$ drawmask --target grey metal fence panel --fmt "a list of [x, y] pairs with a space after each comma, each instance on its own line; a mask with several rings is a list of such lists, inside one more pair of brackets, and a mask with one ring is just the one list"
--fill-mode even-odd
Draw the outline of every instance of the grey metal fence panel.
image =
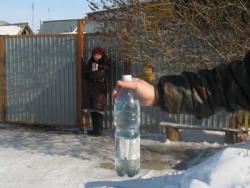
[[4, 61], [3, 63], [4, 55], [4, 38], [2, 37], [0, 37], [0, 121], [3, 121], [4, 117], [3, 106], [3, 88], [4, 72]]
[[152, 131], [156, 132], [161, 131], [159, 125], [160, 121], [169, 122], [180, 124], [183, 124], [192, 125], [204, 128], [214, 129], [215, 130], [217, 129], [228, 128], [229, 122], [228, 118], [229, 118], [230, 113], [223, 111], [219, 112], [212, 116], [207, 119], [203, 119], [201, 120], [196, 118], [192, 115], [186, 114], [170, 114], [163, 111], [158, 107], [144, 107], [146, 108], [142, 108], [141, 121], [141, 125], [143, 130], [146, 131]]
[[56, 36], [37, 36], [7, 37], [5, 41], [6, 49], [5, 53], [6, 75], [7, 109], [7, 121], [16, 122], [22, 122], [43, 124], [60, 125], [64, 127], [75, 127], [76, 123], [76, 94], [75, 57], [75, 47], [76, 39], [74, 35], [58, 35]]

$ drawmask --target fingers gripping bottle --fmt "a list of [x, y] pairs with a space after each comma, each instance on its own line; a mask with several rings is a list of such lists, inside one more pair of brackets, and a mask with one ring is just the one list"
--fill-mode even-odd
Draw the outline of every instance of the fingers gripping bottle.
[[[114, 123], [116, 127], [115, 138], [115, 145], [116, 143], [115, 150], [116, 153], [115, 158], [115, 166], [117, 174], [120, 176], [129, 175], [127, 176], [132, 177], [139, 173], [140, 165], [140, 134], [139, 130], [140, 122], [140, 106], [139, 99], [135, 92], [131, 89], [124, 88], [120, 88], [116, 96], [114, 104]], [[125, 81], [132, 81], [132, 75], [123, 75], [122, 80]]]

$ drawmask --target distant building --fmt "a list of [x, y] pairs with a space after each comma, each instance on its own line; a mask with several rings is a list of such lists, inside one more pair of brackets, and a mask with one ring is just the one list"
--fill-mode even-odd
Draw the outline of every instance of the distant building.
[[3, 21], [0, 21], [0, 35], [29, 35], [33, 34], [33, 32], [31, 28], [29, 27], [28, 23], [20, 23], [10, 24]]
[[44, 21], [41, 25], [40, 29], [38, 33], [41, 34], [49, 34], [53, 33], [68, 34], [75, 33], [77, 32], [77, 28], [78, 20], [80, 19], [71, 19], [69, 20], [58, 20]]
[[124, 15], [120, 14], [119, 9], [112, 9], [110, 10], [104, 10], [87, 13], [87, 17], [86, 15], [85, 20], [84, 30], [86, 33], [105, 32], [114, 32], [115, 30], [113, 26], [113, 23], [106, 20], [108, 20], [114, 18], [115, 20], [119, 22], [119, 19], [121, 22], [123, 18], [124, 20]]
[[98, 19], [95, 18], [99, 16], [99, 14], [105, 13], [105, 11], [97, 11], [99, 12], [94, 12], [88, 13], [85, 19], [84, 29], [86, 33], [102, 32], [100, 31], [102, 31], [103, 23]]
[[4, 21], [0, 20], [0, 25], [3, 25], [10, 24]]
[[[131, 29], [136, 23], [137, 18], [131, 21], [130, 13], [126, 10], [118, 8], [111, 9], [96, 11], [88, 13], [85, 19], [85, 33], [106, 32], [113, 32], [120, 31], [120, 26], [123, 26], [122, 30], [126, 25], [126, 30], [131, 33]], [[162, 1], [146, 0], [141, 0], [141, 10], [140, 15], [143, 21], [145, 31], [150, 31], [157, 26], [162, 30], [166, 29], [165, 28], [165, 21], [172, 13], [171, 6], [167, 3], [162, 3]], [[128, 1], [128, 7], [130, 6]]]

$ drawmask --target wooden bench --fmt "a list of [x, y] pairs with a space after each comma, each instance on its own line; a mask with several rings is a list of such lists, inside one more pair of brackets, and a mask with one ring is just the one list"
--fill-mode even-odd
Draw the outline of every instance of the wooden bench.
[[191, 125], [174, 123], [166, 122], [160, 122], [160, 127], [164, 129], [165, 129], [166, 135], [167, 138], [171, 141], [178, 141], [182, 140], [180, 138], [179, 129], [188, 129], [201, 130], [205, 130], [218, 131], [225, 132], [225, 142], [228, 143], [234, 143], [242, 141], [242, 138], [239, 137], [240, 134], [238, 133], [244, 133], [246, 136], [248, 132], [247, 130], [231, 128], [217, 128], [203, 127]]

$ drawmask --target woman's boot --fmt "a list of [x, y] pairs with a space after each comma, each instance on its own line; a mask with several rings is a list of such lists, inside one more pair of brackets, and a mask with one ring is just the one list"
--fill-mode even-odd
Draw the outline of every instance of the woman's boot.
[[93, 130], [89, 131], [88, 132], [89, 135], [97, 136], [101, 136], [103, 132], [103, 115], [97, 112], [91, 112], [91, 116], [92, 120]]

